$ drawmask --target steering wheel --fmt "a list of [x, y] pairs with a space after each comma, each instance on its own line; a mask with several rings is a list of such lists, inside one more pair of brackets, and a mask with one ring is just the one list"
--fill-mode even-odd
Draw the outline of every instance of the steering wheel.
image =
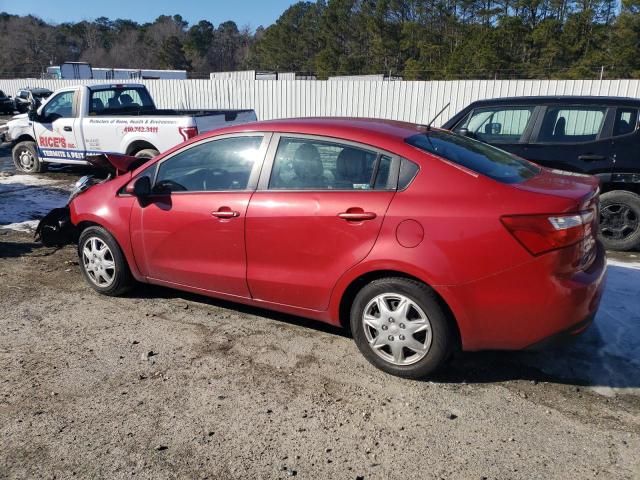
[[187, 188], [179, 183], [169, 179], [165, 179], [160, 181], [154, 185], [153, 190], [154, 193], [169, 193], [175, 191], [187, 191]]

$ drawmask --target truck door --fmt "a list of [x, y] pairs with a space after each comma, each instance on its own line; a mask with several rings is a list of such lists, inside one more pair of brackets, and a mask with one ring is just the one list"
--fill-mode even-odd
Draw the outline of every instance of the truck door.
[[34, 132], [38, 146], [38, 153], [41, 159], [48, 162], [65, 163], [76, 163], [84, 160], [85, 155], [81, 132], [79, 130], [78, 100], [79, 92], [72, 90], [57, 93], [43, 106], [37, 120], [33, 122]]
[[613, 181], [627, 184], [640, 183], [640, 155], [638, 146], [640, 145], [640, 132], [638, 129], [639, 111], [638, 107], [625, 106], [616, 108], [613, 125], [612, 149], [615, 159]]

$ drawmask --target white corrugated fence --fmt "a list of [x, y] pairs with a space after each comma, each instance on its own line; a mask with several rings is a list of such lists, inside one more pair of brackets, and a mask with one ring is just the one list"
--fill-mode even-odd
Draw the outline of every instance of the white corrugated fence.
[[[258, 118], [262, 120], [281, 118], [317, 116], [347, 116], [384, 118], [421, 123], [427, 122], [450, 101], [450, 106], [434, 124], [439, 125], [471, 102], [479, 99], [511, 96], [548, 95], [598, 95], [640, 97], [640, 80], [477, 80], [455, 81], [369, 81], [355, 80], [333, 81], [301, 80], [134, 80], [147, 86], [158, 106], [162, 108], [179, 108], [200, 109], [251, 108], [256, 110]], [[17, 90], [26, 86], [54, 89], [78, 84], [113, 83], [108, 81], [88, 80], [56, 80], [18, 79], [14, 80], [0, 80], [0, 89], [9, 95], [14, 95]]]

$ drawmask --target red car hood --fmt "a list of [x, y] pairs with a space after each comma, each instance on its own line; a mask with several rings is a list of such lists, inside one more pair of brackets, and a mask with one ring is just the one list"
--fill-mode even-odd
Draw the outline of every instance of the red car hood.
[[132, 156], [108, 153], [87, 156], [86, 159], [90, 164], [99, 168], [105, 169], [119, 175], [134, 170], [151, 159], [147, 158], [140, 158]]

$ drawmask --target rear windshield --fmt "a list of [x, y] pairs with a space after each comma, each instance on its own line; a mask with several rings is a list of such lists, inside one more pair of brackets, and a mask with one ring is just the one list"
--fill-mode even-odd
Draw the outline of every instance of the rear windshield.
[[507, 152], [467, 137], [449, 132], [437, 130], [431, 130], [424, 133], [418, 134], [405, 139], [407, 143], [424, 151], [438, 156], [503, 183], [520, 183], [538, 174], [541, 170], [534, 165]]

